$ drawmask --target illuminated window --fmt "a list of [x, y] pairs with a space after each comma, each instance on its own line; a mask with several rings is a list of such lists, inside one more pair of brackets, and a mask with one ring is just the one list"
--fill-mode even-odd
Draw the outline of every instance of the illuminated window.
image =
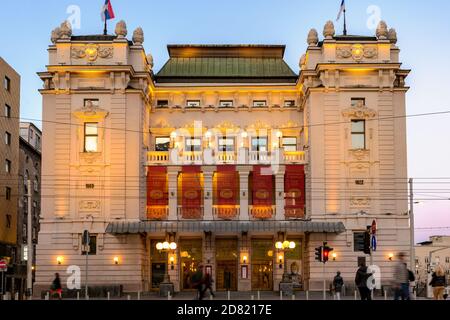
[[233, 101], [229, 100], [221, 100], [219, 104], [220, 108], [232, 108], [234, 105]]
[[235, 138], [221, 137], [218, 142], [219, 146], [219, 151], [222, 152], [234, 152], [235, 150]]
[[199, 108], [200, 106], [200, 101], [198, 100], [189, 100], [186, 102], [186, 106], [189, 108]]
[[292, 107], [295, 107], [295, 100], [285, 100], [284, 103], [284, 107], [288, 108]]
[[185, 141], [185, 149], [186, 151], [195, 152], [199, 152], [202, 150], [201, 139], [199, 138], [186, 138]]
[[155, 151], [166, 152], [164, 151], [169, 151], [170, 145], [170, 137], [156, 137], [155, 147]]
[[356, 150], [359, 149], [364, 149], [366, 148], [365, 135], [365, 120], [352, 120], [352, 134], [351, 132], [352, 138], [352, 149]]
[[265, 100], [257, 100], [253, 101], [253, 107], [257, 108], [260, 107], [267, 107], [267, 101]]
[[87, 152], [98, 152], [98, 123], [85, 123], [84, 146], [84, 151]]
[[84, 107], [99, 107], [99, 99], [84, 99]]
[[169, 104], [169, 101], [167, 100], [158, 100], [157, 103], [157, 108], [168, 108]]
[[5, 117], [7, 118], [11, 118], [11, 107], [7, 104], [5, 104]]
[[5, 132], [5, 144], [7, 145], [11, 145], [11, 134], [9, 132]]
[[11, 80], [6, 76], [5, 75], [4, 82], [4, 89], [9, 92], [11, 88]]
[[5, 169], [6, 173], [11, 173], [12, 168], [12, 164], [10, 160], [6, 159], [5, 162]]
[[283, 137], [282, 140], [282, 145], [285, 151], [289, 152], [293, 152], [297, 151], [297, 138], [295, 137]]
[[259, 152], [267, 152], [268, 150], [268, 138], [266, 137], [255, 137], [250, 141], [252, 141], [251, 146], [252, 151]]

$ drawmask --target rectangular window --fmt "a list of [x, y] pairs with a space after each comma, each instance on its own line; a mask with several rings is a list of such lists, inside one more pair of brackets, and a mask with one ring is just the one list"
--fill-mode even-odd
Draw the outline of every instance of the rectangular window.
[[185, 141], [185, 147], [186, 151], [191, 152], [198, 152], [202, 151], [202, 142], [200, 138], [186, 138]]
[[99, 99], [84, 99], [84, 107], [99, 107]]
[[11, 145], [11, 134], [9, 132], [5, 132], [5, 144], [7, 145]]
[[288, 108], [295, 107], [295, 100], [285, 100], [284, 103], [284, 107]]
[[6, 187], [5, 190], [5, 196], [6, 200], [11, 200], [11, 189], [10, 187]]
[[364, 244], [365, 232], [354, 232], [354, 252], [363, 252], [364, 250]]
[[224, 137], [220, 137], [218, 142], [219, 146], [219, 152], [234, 152], [235, 150], [235, 138]]
[[85, 123], [84, 134], [85, 132], [84, 141], [84, 152], [98, 152], [98, 123]]
[[5, 169], [6, 173], [11, 173], [12, 168], [12, 164], [10, 160], [6, 159], [5, 162]]
[[12, 216], [9, 214], [7, 214], [6, 217], [6, 228], [10, 229], [12, 224]]
[[189, 100], [186, 102], [186, 106], [189, 108], [199, 108], [200, 106], [200, 100]]
[[446, 257], [446, 263], [450, 263], [450, 257]]
[[219, 105], [221, 109], [222, 108], [231, 108], [235, 105], [234, 104], [232, 100], [221, 100]]
[[5, 117], [7, 118], [11, 118], [11, 107], [7, 104], [5, 104]]
[[[92, 236], [91, 234], [90, 238], [89, 251], [89, 255], [96, 255], [97, 247], [97, 236]], [[86, 251], [82, 246], [82, 255], [86, 255]]]
[[169, 101], [167, 100], [157, 100], [157, 108], [168, 108], [169, 106]]
[[170, 137], [156, 137], [155, 147], [155, 151], [157, 151], [164, 152], [169, 151], [170, 145]]
[[365, 120], [352, 120], [351, 126], [352, 124], [352, 130], [351, 134], [352, 138], [352, 149], [356, 150], [360, 149], [364, 149], [366, 148], [365, 135]]
[[268, 138], [266, 137], [255, 137], [250, 141], [252, 141], [251, 146], [251, 150], [255, 152], [267, 152], [268, 150]]
[[283, 137], [282, 140], [282, 145], [285, 151], [289, 152], [293, 152], [297, 151], [297, 138], [295, 137]]
[[360, 107], [365, 106], [365, 98], [352, 98], [351, 101], [351, 106], [354, 107]]
[[257, 100], [253, 101], [253, 107], [257, 108], [262, 107], [267, 107], [267, 101], [265, 100]]
[[11, 89], [11, 80], [6, 76], [5, 75], [4, 82], [4, 89], [9, 92]]

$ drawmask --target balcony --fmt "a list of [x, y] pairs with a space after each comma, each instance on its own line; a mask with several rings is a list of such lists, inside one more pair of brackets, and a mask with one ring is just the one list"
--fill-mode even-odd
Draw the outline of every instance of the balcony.
[[282, 149], [278, 149], [272, 152], [266, 152], [250, 151], [245, 148], [240, 148], [238, 153], [232, 152], [218, 152], [211, 149], [206, 149], [203, 151], [181, 151], [177, 149], [172, 149], [169, 151], [164, 152], [156, 151], [150, 151], [147, 155], [147, 165], [190, 165], [194, 164], [199, 165], [205, 164], [209, 165], [214, 164], [218, 165], [223, 164], [251, 165], [290, 164], [306, 164], [307, 160], [306, 151], [282, 151]]
[[202, 205], [200, 208], [196, 207], [190, 207], [178, 206], [178, 219], [181, 220], [202, 220], [204, 215], [204, 208]]
[[276, 207], [274, 206], [270, 207], [262, 206], [250, 206], [249, 211], [250, 211], [250, 215], [253, 219], [258, 220], [269, 220], [275, 217], [276, 211]]
[[233, 220], [239, 217], [240, 213], [240, 209], [239, 206], [214, 206], [213, 209], [214, 220]]
[[160, 207], [147, 207], [147, 219], [150, 220], [155, 220], [159, 221], [162, 220], [166, 220], [168, 217], [169, 212], [169, 208], [167, 206], [164, 206]]

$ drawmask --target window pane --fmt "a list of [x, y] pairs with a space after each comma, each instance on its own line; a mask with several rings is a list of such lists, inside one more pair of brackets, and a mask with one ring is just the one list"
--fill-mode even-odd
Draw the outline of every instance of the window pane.
[[229, 107], [233, 107], [233, 101], [220, 101], [220, 107], [225, 107], [223, 108]]
[[363, 120], [359, 120], [361, 121], [352, 121], [352, 133], [364, 133], [365, 129], [365, 121]]
[[200, 107], [200, 101], [198, 100], [188, 100], [187, 103], [187, 107]]
[[9, 105], [5, 104], [5, 116], [6, 118], [10, 118], [11, 116], [11, 107]]
[[253, 107], [263, 107], [267, 106], [267, 104], [265, 100], [264, 101], [262, 100], [260, 101], [253, 101]]
[[98, 137], [96, 136], [86, 136], [85, 139], [85, 152], [97, 152], [98, 148]]
[[157, 107], [160, 108], [164, 108], [168, 107], [169, 103], [168, 100], [158, 100], [157, 103]]
[[86, 123], [85, 126], [85, 134], [88, 135], [97, 135], [98, 133], [98, 124], [96, 123]]
[[353, 98], [352, 97], [351, 102], [352, 107], [364, 106], [365, 104], [365, 98]]
[[192, 151], [201, 151], [201, 139], [197, 138], [187, 138], [185, 143], [186, 145], [186, 149]]
[[284, 107], [294, 107], [295, 105], [295, 101], [293, 100], [286, 100], [284, 103]]
[[156, 143], [155, 150], [158, 151], [168, 151], [170, 147], [170, 137], [160, 137], [156, 138]]
[[219, 150], [222, 151], [233, 152], [235, 149], [235, 142], [234, 138], [220, 138], [219, 141]]
[[365, 149], [365, 135], [363, 134], [352, 134], [352, 148], [355, 149]]
[[295, 152], [297, 151], [297, 147], [293, 145], [285, 145], [283, 146], [285, 151], [290, 152]]
[[286, 137], [282, 139], [283, 146], [284, 145], [296, 145], [297, 143], [297, 138], [293, 137]]
[[267, 151], [267, 144], [268, 140], [267, 137], [262, 137], [264, 138], [253, 138], [252, 141], [252, 151], [260, 151], [264, 152]]
[[99, 100], [97, 99], [84, 99], [84, 107], [99, 107]]

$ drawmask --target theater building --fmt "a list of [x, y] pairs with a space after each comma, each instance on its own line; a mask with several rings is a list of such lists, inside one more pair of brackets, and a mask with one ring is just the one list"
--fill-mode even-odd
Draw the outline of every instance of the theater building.
[[[278, 45], [168, 45], [169, 59], [159, 71], [153, 70], [153, 58], [143, 50], [143, 29], [137, 28], [129, 41], [125, 22], [119, 22], [114, 36], [75, 36], [66, 23], [53, 31], [47, 69], [39, 74], [43, 82], [43, 137], [42, 218], [38, 241], [35, 292], [46, 290], [56, 271], [66, 280], [68, 266], [79, 266], [84, 275], [85, 261], [81, 237], [84, 230], [90, 231], [89, 282], [91, 286], [122, 285], [127, 292], [158, 290], [161, 283], [170, 280], [176, 292], [193, 290], [191, 277], [201, 263], [214, 277], [216, 290], [247, 291], [278, 291], [285, 271], [296, 290], [321, 290], [324, 278], [322, 264], [314, 260], [314, 248], [326, 241], [335, 250], [324, 271], [328, 281], [338, 269], [351, 285], [358, 263], [370, 257], [359, 251], [361, 233], [376, 219], [378, 227], [378, 249], [373, 254], [373, 263], [381, 268], [382, 283], [389, 284], [393, 263], [388, 256], [410, 249], [407, 189], [405, 99], [408, 70], [401, 69], [395, 31], [381, 22], [376, 36], [337, 36], [330, 21], [324, 28], [324, 39], [320, 40], [315, 29], [309, 33], [307, 50], [301, 59], [298, 73], [284, 62], [285, 47]], [[285, 240], [296, 244], [289, 249], [278, 249], [275, 244]]]

